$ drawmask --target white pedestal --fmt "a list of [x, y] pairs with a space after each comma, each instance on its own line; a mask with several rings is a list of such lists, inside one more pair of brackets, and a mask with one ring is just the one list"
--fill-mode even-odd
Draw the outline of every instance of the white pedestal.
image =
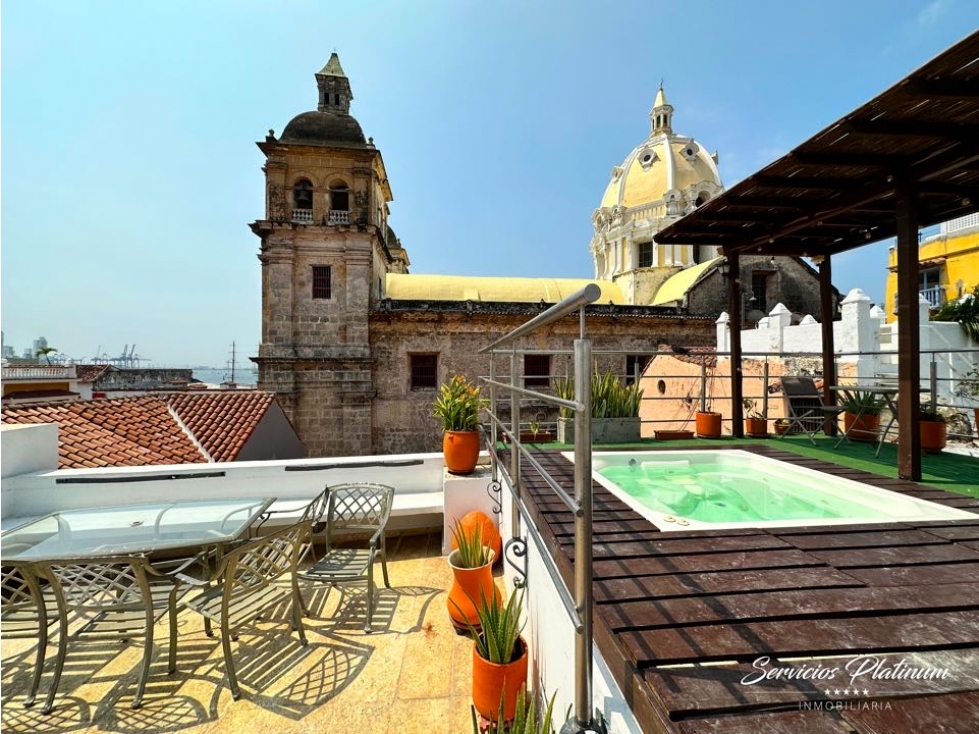
[[471, 475], [461, 476], [454, 475], [445, 470], [443, 480], [443, 538], [442, 551], [445, 556], [452, 550], [452, 530], [455, 522], [471, 511], [476, 510], [483, 512], [499, 527], [499, 517], [493, 511], [499, 500], [492, 499], [487, 492], [487, 487], [492, 479], [492, 471], [487, 467], [478, 467]]

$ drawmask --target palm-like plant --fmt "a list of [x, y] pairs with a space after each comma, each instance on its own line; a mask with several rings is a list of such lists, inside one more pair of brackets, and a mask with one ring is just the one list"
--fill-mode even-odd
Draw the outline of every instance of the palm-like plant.
[[36, 351], [36, 357], [39, 358], [43, 356], [45, 359], [47, 364], [50, 365], [51, 361], [50, 355], [58, 351], [56, 348], [48, 346], [39, 347]]
[[943, 304], [930, 319], [934, 321], [957, 321], [969, 337], [979, 343], [979, 285], [976, 285], [972, 293], [963, 298]]

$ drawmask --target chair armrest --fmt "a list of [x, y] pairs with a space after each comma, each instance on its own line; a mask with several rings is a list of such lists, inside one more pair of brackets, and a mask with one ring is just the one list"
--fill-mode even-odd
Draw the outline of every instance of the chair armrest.
[[384, 528], [379, 528], [372, 536], [369, 542], [371, 548], [376, 550], [379, 541], [384, 532]]
[[[191, 557], [160, 561], [152, 563], [147, 562], [147, 569], [150, 574], [157, 577], [199, 586], [203, 585], [211, 580], [208, 560], [213, 554], [213, 549], [205, 549]], [[204, 580], [190, 576], [183, 572], [199, 562], [210, 578]], [[165, 567], [169, 565], [177, 565], [170, 570], [161, 570], [161, 566]]]

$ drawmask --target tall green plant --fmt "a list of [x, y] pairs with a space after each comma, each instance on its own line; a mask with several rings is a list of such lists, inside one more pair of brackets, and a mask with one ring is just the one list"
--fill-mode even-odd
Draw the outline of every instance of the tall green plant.
[[468, 619], [466, 623], [475, 642], [477, 653], [484, 659], [496, 664], [504, 664], [515, 661], [522, 652], [517, 648], [517, 642], [523, 627], [520, 619], [522, 614], [524, 591], [512, 594], [504, 607], [495, 595], [489, 601], [481, 589], [479, 603], [475, 605], [480, 626], [478, 630]]
[[[590, 382], [593, 418], [615, 418], [638, 417], [643, 394], [637, 382], [629, 386], [621, 381], [610, 369], [603, 374], [598, 372], [597, 366]], [[573, 400], [575, 396], [573, 377], [552, 379], [552, 386], [556, 395], [562, 399]], [[563, 407], [558, 411], [561, 418], [572, 418], [573, 410]]]
[[473, 383], [461, 375], [456, 375], [447, 383], [441, 384], [440, 393], [433, 406], [433, 416], [441, 421], [445, 431], [460, 431], [475, 430], [479, 424], [479, 412], [488, 402], [480, 397], [480, 389]]
[[[552, 694], [540, 722], [538, 724], [535, 698], [529, 695], [524, 684], [518, 694], [514, 718], [508, 725], [503, 719], [504, 702], [501, 698], [500, 711], [496, 721], [490, 721], [485, 734], [552, 734], [552, 721], [554, 701], [556, 694]], [[475, 707], [471, 706], [473, 734], [484, 734], [480, 728]]]
[[956, 321], [971, 339], [979, 343], [979, 284], [977, 284], [971, 294], [964, 298], [944, 303], [930, 319], [934, 321]]
[[491, 562], [490, 549], [483, 544], [482, 527], [480, 523], [474, 523], [470, 526], [464, 526], [456, 519], [452, 531], [457, 546], [459, 567], [470, 569], [479, 568]]

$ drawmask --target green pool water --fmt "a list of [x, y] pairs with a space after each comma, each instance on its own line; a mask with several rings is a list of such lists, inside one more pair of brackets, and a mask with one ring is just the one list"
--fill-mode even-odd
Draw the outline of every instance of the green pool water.
[[835, 496], [829, 496], [805, 486], [793, 486], [783, 478], [752, 469], [705, 463], [653, 466], [645, 462], [632, 466], [608, 466], [599, 470], [600, 474], [650, 510], [709, 523], [874, 517], [875, 513], [872, 507]]

